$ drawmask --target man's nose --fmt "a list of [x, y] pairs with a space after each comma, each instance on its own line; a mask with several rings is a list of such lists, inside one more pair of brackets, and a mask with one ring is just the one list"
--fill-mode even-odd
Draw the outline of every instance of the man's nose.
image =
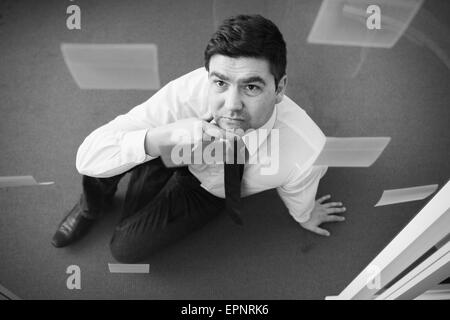
[[225, 102], [224, 107], [229, 110], [232, 111], [237, 111], [241, 110], [243, 106], [242, 103], [239, 93], [240, 92], [236, 89], [232, 89], [228, 90], [226, 98], [225, 97]]

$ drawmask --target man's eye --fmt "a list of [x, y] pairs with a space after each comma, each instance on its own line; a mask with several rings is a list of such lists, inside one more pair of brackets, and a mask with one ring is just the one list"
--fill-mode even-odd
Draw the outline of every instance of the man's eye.
[[216, 83], [215, 84], [219, 87], [221, 87], [225, 86], [225, 85], [224, 81], [218, 80], [214, 82]]

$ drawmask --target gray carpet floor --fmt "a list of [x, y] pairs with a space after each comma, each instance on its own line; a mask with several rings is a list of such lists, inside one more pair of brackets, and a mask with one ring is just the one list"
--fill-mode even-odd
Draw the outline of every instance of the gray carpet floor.
[[[0, 176], [32, 175], [39, 181], [55, 181], [55, 185], [0, 189], [0, 283], [23, 299], [319, 299], [339, 293], [415, 215], [425, 204], [427, 200], [373, 208], [383, 190], [436, 183], [442, 186], [448, 180], [450, 169], [450, 136], [448, 132], [450, 72], [443, 61], [429, 48], [403, 36], [392, 49], [368, 49], [367, 56], [358, 72], [354, 73], [360, 61], [361, 48], [307, 44], [306, 40], [320, 5], [320, 1], [212, 1], [202, 0], [180, 1], [74, 1], [82, 10], [82, 30], [69, 31], [66, 27], [66, 9], [70, 1], [23, 1], [2, 0], [0, 4], [0, 147]], [[301, 228], [290, 216], [273, 190], [246, 198], [244, 202], [244, 227], [236, 227], [227, 216], [222, 216], [204, 228], [149, 260], [150, 274], [109, 274], [107, 263], [113, 262], [108, 246], [125, 192], [128, 178], [122, 180], [115, 202], [115, 210], [104, 217], [83, 240], [69, 248], [55, 249], [49, 242], [64, 213], [73, 206], [81, 191], [81, 178], [75, 168], [75, 156], [78, 147], [89, 132], [150, 97], [155, 91], [79, 90], [64, 63], [60, 50], [60, 43], [155, 43], [158, 47], [161, 84], [202, 65], [203, 48], [219, 19], [238, 12], [260, 12], [278, 24], [288, 44], [289, 96], [305, 109], [328, 136], [392, 136], [392, 141], [377, 162], [370, 168], [331, 168], [320, 184], [319, 195], [329, 193], [348, 207], [346, 223], [325, 225], [333, 235], [328, 238], [317, 236]], [[448, 37], [450, 2], [426, 1], [411, 25], [440, 47], [447, 57], [450, 53]], [[81, 290], [68, 290], [66, 268], [77, 264], [81, 270]]]

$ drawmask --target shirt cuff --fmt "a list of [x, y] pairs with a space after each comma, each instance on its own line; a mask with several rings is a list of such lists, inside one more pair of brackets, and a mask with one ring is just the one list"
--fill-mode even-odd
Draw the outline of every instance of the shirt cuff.
[[157, 158], [146, 154], [145, 151], [145, 139], [148, 129], [136, 130], [138, 131], [127, 132], [123, 137], [121, 144], [121, 151], [122, 163], [134, 163], [139, 164], [152, 159]]
[[308, 221], [310, 219], [312, 211], [313, 211], [314, 207], [314, 201], [315, 203], [314, 199], [309, 206], [300, 214], [296, 214], [298, 213], [291, 212], [291, 215], [294, 219], [295, 220], [300, 223], [304, 223]]

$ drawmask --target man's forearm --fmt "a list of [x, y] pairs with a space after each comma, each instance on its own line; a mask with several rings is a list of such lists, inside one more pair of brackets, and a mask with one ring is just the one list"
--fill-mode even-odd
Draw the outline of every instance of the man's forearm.
[[[156, 157], [161, 156], [161, 146], [179, 143], [185, 141], [197, 141], [202, 139], [204, 122], [196, 117], [190, 117], [192, 118], [181, 119], [171, 123], [148, 129], [146, 133], [144, 144], [146, 154], [152, 157]], [[219, 133], [216, 132], [217, 137], [222, 137], [223, 133], [219, 132]], [[208, 126], [213, 126], [216, 130], [221, 130], [221, 129], [211, 124]], [[205, 129], [211, 136], [213, 133]]]

